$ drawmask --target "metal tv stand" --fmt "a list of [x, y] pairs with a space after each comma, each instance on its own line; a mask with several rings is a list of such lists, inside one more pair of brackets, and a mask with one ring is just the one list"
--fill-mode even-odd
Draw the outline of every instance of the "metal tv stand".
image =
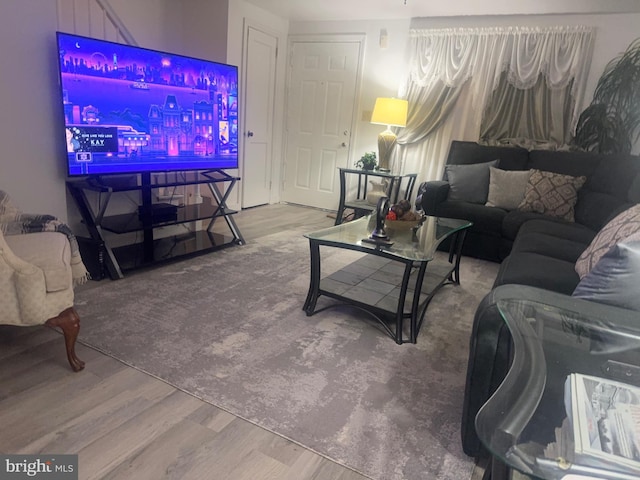
[[[105, 269], [111, 279], [124, 278], [123, 271], [147, 266], [172, 259], [203, 253], [229, 246], [244, 244], [244, 240], [232, 216], [237, 212], [228, 208], [226, 204], [228, 197], [239, 178], [230, 175], [223, 170], [184, 172], [184, 178], [178, 181], [153, 181], [151, 172], [121, 176], [94, 176], [68, 180], [66, 184], [88, 230], [90, 238], [78, 238], [80, 245], [90, 247], [90, 255], [96, 254], [101, 268]], [[153, 203], [153, 189], [199, 184], [207, 185], [212, 194], [212, 202], [181, 206], [160, 205]], [[139, 208], [132, 212], [106, 215], [113, 193], [140, 191]], [[210, 220], [205, 230], [161, 238], [154, 238], [154, 231], [159, 228], [188, 223], [201, 220]], [[111, 248], [105, 238], [104, 231], [120, 234], [142, 231], [142, 240], [128, 245]], [[225, 219], [228, 233], [212, 232], [217, 218]], [[93, 203], [88, 197], [88, 192], [96, 192], [92, 197]]]

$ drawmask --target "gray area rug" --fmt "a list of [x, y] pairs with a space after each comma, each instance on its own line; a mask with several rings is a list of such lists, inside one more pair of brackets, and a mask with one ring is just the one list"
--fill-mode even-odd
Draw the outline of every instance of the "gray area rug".
[[[398, 345], [363, 313], [347, 306], [328, 309], [308, 318], [302, 310], [309, 282], [309, 249], [302, 232], [283, 232], [228, 249], [130, 275], [119, 281], [106, 281], [77, 293], [76, 306], [82, 320], [80, 341], [213, 404], [302, 445], [377, 480], [470, 479], [474, 463], [461, 451], [459, 430], [470, 328], [475, 308], [492, 285], [498, 265], [469, 258], [461, 260], [461, 286], [446, 285], [432, 301], [416, 344]], [[323, 276], [361, 257], [355, 251], [323, 249]], [[334, 302], [321, 296], [318, 308]]]

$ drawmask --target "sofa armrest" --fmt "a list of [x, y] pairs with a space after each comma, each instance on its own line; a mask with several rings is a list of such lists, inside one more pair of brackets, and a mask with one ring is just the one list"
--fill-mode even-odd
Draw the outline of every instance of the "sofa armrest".
[[483, 448], [475, 430], [475, 418], [477, 413], [499, 386], [509, 370], [511, 354], [511, 337], [507, 326], [501, 316], [497, 305], [500, 300], [514, 299], [538, 302], [591, 318], [600, 326], [615, 325], [615, 329], [636, 332], [640, 332], [640, 322], [638, 318], [638, 312], [598, 303], [535, 287], [521, 285], [509, 284], [494, 288], [482, 301], [476, 311], [471, 334], [461, 428], [463, 450], [468, 455], [476, 457], [483, 453]]
[[446, 181], [431, 181], [427, 182], [424, 182], [419, 186], [416, 201], [416, 205], [427, 215], [437, 216], [438, 205], [446, 200], [449, 192], [449, 183]]
[[0, 231], [0, 288], [5, 289], [0, 294], [8, 302], [2, 323], [16, 325], [33, 325], [43, 323], [42, 307], [45, 303], [46, 291], [44, 272], [39, 268], [15, 255], [5, 240], [4, 235]]

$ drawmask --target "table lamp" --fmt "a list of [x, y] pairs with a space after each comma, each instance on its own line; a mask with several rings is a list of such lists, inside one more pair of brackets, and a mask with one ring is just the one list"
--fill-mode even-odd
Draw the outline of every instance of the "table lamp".
[[408, 101], [395, 98], [377, 98], [375, 104], [371, 119], [371, 124], [378, 124], [387, 125], [386, 129], [378, 135], [379, 170], [385, 172], [390, 171], [389, 164], [391, 153], [397, 141], [397, 137], [395, 133], [391, 131], [391, 126], [405, 127], [407, 121]]

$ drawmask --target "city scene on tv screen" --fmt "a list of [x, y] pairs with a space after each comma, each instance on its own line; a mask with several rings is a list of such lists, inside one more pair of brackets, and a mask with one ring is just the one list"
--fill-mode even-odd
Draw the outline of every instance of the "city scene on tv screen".
[[69, 175], [83, 175], [154, 171], [206, 170], [220, 168], [238, 168], [238, 74], [234, 66], [68, 34], [57, 33]]

